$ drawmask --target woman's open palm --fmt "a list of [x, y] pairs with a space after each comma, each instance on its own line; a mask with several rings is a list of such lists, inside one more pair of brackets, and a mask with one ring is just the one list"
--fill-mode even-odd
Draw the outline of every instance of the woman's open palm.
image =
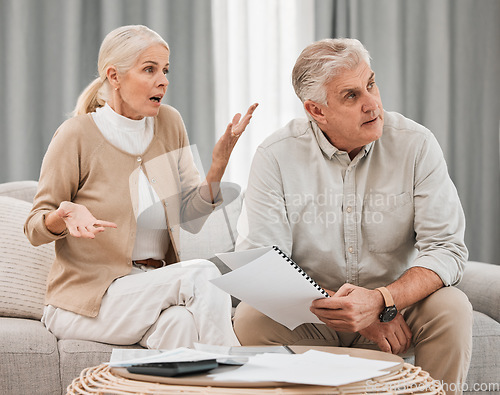
[[67, 201], [63, 201], [55, 213], [62, 219], [63, 219], [70, 234], [74, 237], [80, 238], [78, 237], [94, 239], [96, 234], [104, 231], [106, 227], [116, 228], [117, 226], [115, 223], [96, 219], [85, 206]]

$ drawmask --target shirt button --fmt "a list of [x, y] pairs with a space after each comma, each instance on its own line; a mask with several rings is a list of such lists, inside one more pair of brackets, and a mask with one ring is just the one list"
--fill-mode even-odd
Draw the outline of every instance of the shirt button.
[[352, 246], [348, 248], [349, 253], [353, 253], [354, 250]]
[[152, 178], [151, 182], [154, 183], [156, 183], [156, 179], [154, 178]]
[[168, 205], [168, 203], [166, 200], [164, 203], [165, 207], [169, 206]]
[[350, 206], [346, 208], [347, 213], [351, 213], [352, 211], [352, 207]]
[[136, 162], [142, 162], [142, 157], [140, 156], [138, 156], [136, 160], [138, 161]]
[[174, 228], [172, 227], [170, 227], [170, 231], [173, 232], [174, 230]]

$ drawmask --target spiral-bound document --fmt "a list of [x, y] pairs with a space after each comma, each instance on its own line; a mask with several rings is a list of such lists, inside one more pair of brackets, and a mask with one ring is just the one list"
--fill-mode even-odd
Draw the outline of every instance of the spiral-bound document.
[[310, 310], [312, 300], [329, 297], [328, 293], [324, 290], [311, 278], [291, 259], [276, 246], [229, 253], [216, 254], [232, 271], [210, 281], [226, 292], [247, 303], [264, 314], [292, 330], [304, 323], [323, 323]]

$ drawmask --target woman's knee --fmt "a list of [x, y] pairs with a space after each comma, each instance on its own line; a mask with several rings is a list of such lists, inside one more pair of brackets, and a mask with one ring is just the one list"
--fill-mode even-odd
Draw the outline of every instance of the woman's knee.
[[157, 349], [165, 348], [166, 349], [184, 346], [188, 347], [198, 340], [198, 333], [195, 321], [193, 315], [187, 310], [185, 306], [171, 306], [162, 312], [155, 323], [148, 329], [141, 341], [141, 345], [148, 348]]
[[175, 305], [177, 306], [172, 306], [166, 309], [160, 314], [159, 321], [164, 321], [169, 324], [173, 326], [181, 327], [183, 326], [190, 327], [194, 326], [195, 321], [193, 316], [191, 312], [184, 306], [180, 305]]

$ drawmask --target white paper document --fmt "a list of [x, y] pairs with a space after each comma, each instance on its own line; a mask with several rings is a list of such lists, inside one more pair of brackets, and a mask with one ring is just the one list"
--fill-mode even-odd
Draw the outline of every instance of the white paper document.
[[389, 373], [383, 370], [398, 365], [398, 362], [372, 360], [328, 353], [314, 350], [310, 350], [303, 354], [288, 355], [284, 354], [261, 354], [250, 358], [249, 362], [237, 369], [227, 372], [212, 374], [208, 376], [217, 381], [268, 382], [283, 382], [301, 384], [336, 386], [348, 384], [377, 377]]
[[194, 347], [196, 350], [217, 355], [217, 362], [222, 364], [237, 365], [241, 365], [247, 362], [250, 356], [254, 356], [258, 354], [267, 353], [294, 354], [292, 350], [286, 346], [234, 346], [236, 347], [229, 346], [211, 345], [198, 343], [194, 343]]
[[165, 362], [198, 361], [209, 359], [216, 359], [220, 357], [229, 357], [226, 355], [221, 355], [182, 347], [173, 350], [165, 351], [145, 349], [113, 349], [109, 364], [112, 367], [128, 367], [133, 365], [146, 363]]
[[[227, 363], [221, 360], [241, 359], [237, 363], [229, 362], [229, 364], [243, 365], [230, 370], [214, 370], [206, 376], [214, 381], [233, 382], [277, 382], [314, 385], [337, 386], [374, 378], [388, 373], [386, 370], [399, 364], [399, 362], [374, 360], [354, 357], [313, 350], [308, 351], [302, 354], [289, 354], [288, 349], [280, 347], [238, 347], [232, 348], [197, 344], [197, 350], [186, 348], [179, 348], [168, 351], [163, 351], [143, 349], [113, 349], [109, 366], [114, 367], [126, 367], [142, 363], [158, 362], [191, 361], [210, 359], [216, 359], [220, 363]], [[271, 352], [258, 353], [266, 350]]]
[[271, 318], [292, 330], [304, 323], [323, 323], [310, 310], [312, 300], [328, 297], [327, 293], [323, 290], [299, 267], [289, 258], [284, 255], [277, 247], [265, 247], [251, 250], [230, 253], [216, 254], [232, 271], [210, 281], [226, 292], [247, 303]]
[[132, 349], [119, 349], [113, 348], [109, 364], [112, 367], [127, 367], [136, 364], [166, 362], [194, 361], [210, 359], [216, 359], [220, 364], [238, 365], [242, 365], [248, 361], [249, 357], [264, 353], [294, 354], [287, 346], [262, 346], [236, 347], [212, 345], [195, 343], [193, 349], [183, 347], [172, 350]]

